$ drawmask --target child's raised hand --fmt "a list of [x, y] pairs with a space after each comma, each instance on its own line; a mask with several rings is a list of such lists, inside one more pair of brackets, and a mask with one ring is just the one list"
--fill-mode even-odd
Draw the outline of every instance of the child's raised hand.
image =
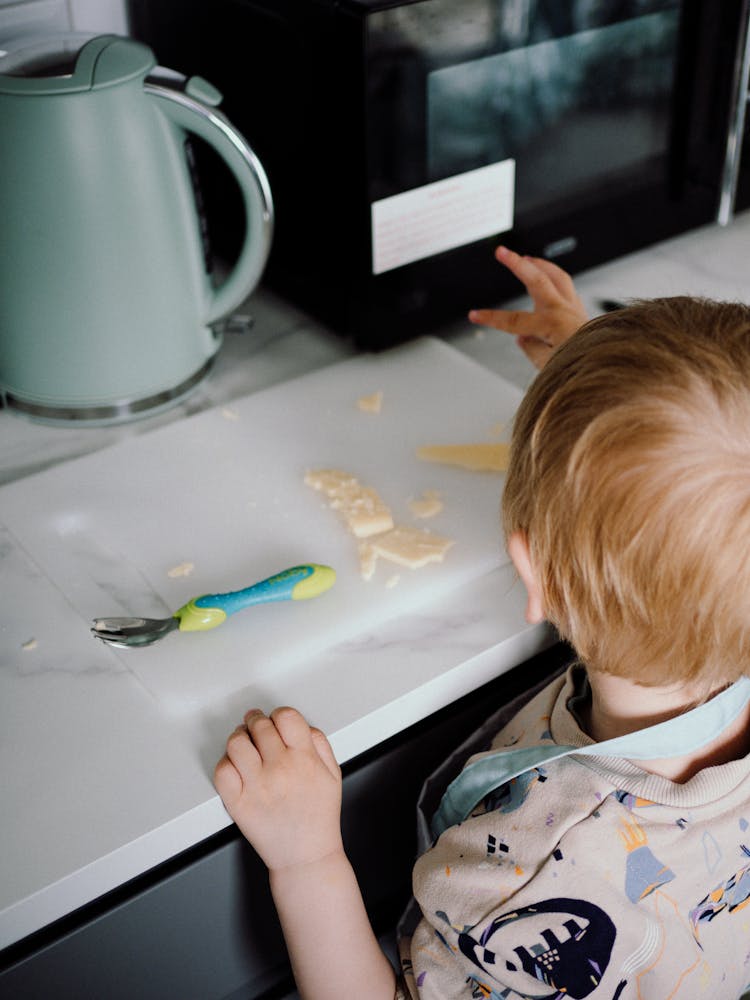
[[524, 257], [502, 246], [495, 251], [496, 259], [510, 270], [524, 285], [534, 305], [533, 311], [493, 309], [476, 309], [469, 313], [470, 322], [504, 331], [514, 335], [519, 346], [537, 368], [541, 369], [556, 348], [568, 339], [587, 319], [586, 311], [569, 274], [555, 264], [541, 258]]
[[230, 815], [271, 871], [317, 862], [343, 849], [340, 830], [341, 774], [330, 745], [321, 731], [311, 728], [299, 712], [291, 708], [276, 708], [269, 717], [256, 708], [247, 712], [243, 723], [229, 737], [225, 755], [215, 767], [214, 783]]

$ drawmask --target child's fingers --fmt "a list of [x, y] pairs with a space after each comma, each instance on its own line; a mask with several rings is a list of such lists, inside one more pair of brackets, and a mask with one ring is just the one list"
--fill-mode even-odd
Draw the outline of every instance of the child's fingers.
[[272, 710], [271, 719], [276, 727], [281, 739], [286, 746], [299, 749], [309, 748], [311, 741], [311, 735], [310, 726], [304, 718], [296, 709], [286, 706], [282, 706]]
[[226, 805], [230, 806], [239, 799], [243, 789], [242, 776], [226, 754], [217, 764], [214, 771], [213, 782], [218, 794]]
[[578, 300], [578, 295], [575, 289], [575, 285], [572, 278], [568, 272], [552, 262], [543, 258], [533, 257], [529, 259], [539, 268], [544, 272], [560, 293], [567, 299], [573, 299]]
[[311, 727], [300, 713], [295, 709], [284, 706], [276, 709], [271, 713], [271, 717], [277, 728], [286, 746], [296, 749], [308, 749], [312, 745], [320, 758], [332, 775], [337, 776], [341, 773], [332, 749], [324, 733], [315, 727]]
[[273, 720], [260, 710], [252, 709], [244, 715], [244, 723], [253, 746], [261, 760], [268, 761], [278, 756], [284, 748], [284, 742]]
[[250, 737], [247, 727], [243, 725], [237, 727], [229, 736], [226, 746], [226, 758], [241, 772], [246, 772], [258, 767], [260, 760], [259, 753]]
[[547, 272], [547, 269], [539, 266], [535, 259], [522, 256], [504, 246], [499, 246], [495, 252], [496, 259], [510, 270], [525, 287], [529, 295], [535, 303], [549, 304], [559, 302], [560, 294], [556, 285]]
[[522, 310], [482, 309], [478, 309], [469, 311], [469, 320], [479, 325], [486, 326], [518, 336], [531, 336], [537, 334], [540, 322], [538, 316], [534, 313]]
[[314, 727], [310, 729], [313, 744], [321, 760], [334, 777], [339, 777], [340, 773], [340, 769], [334, 753], [328, 740], [324, 733], [320, 730]]

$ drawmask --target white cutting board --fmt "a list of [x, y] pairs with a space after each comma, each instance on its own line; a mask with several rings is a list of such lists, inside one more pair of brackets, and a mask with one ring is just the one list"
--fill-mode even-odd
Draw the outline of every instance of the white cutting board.
[[[0, 516], [47, 576], [63, 591], [70, 606], [70, 641], [98, 615], [166, 616], [195, 595], [241, 588], [284, 568], [304, 562], [325, 562], [337, 569], [337, 585], [323, 597], [307, 602], [287, 602], [247, 609], [209, 633], [174, 634], [151, 647], [117, 653], [170, 714], [180, 715], [208, 706], [246, 687], [263, 688], [263, 679], [313, 655], [425, 604], [506, 561], [498, 518], [503, 476], [424, 463], [414, 455], [420, 445], [499, 440], [498, 424], [509, 426], [522, 392], [437, 339], [425, 338], [379, 355], [360, 356], [304, 376], [12, 484], [0, 489]], [[361, 579], [356, 542], [324, 498], [303, 483], [305, 471], [317, 467], [339, 467], [376, 489], [392, 510], [396, 524], [416, 524], [456, 540], [443, 562], [412, 571], [381, 561], [371, 581]], [[435, 518], [419, 522], [409, 512], [408, 501], [428, 489], [440, 491], [445, 507]], [[380, 390], [384, 395], [380, 414], [359, 411], [357, 398]], [[170, 578], [169, 570], [187, 561], [195, 567], [189, 576]], [[67, 630], [57, 630], [63, 661]]]

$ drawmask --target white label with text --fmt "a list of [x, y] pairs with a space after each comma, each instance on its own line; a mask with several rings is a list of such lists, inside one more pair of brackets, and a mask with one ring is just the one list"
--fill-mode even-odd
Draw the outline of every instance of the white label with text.
[[372, 265], [374, 274], [379, 274], [401, 266], [511, 229], [513, 224], [515, 160], [506, 160], [457, 175], [374, 202], [371, 206], [372, 228]]

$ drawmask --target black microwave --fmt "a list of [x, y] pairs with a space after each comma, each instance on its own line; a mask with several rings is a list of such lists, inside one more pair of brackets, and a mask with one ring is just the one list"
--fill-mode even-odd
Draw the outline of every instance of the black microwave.
[[[267, 170], [275, 204], [277, 228], [264, 283], [367, 349], [379, 349], [446, 324], [473, 307], [492, 306], [519, 293], [518, 284], [495, 263], [492, 250], [500, 241], [523, 253], [552, 258], [573, 273], [716, 219], [739, 50], [745, 35], [747, 0], [231, 0], [135, 0], [131, 15], [134, 34], [152, 46], [159, 60], [186, 73], [204, 75], [224, 93], [223, 110], [247, 138]], [[214, 241], [229, 254], [235, 241], [231, 187], [220, 177], [205, 197], [227, 202]]]

